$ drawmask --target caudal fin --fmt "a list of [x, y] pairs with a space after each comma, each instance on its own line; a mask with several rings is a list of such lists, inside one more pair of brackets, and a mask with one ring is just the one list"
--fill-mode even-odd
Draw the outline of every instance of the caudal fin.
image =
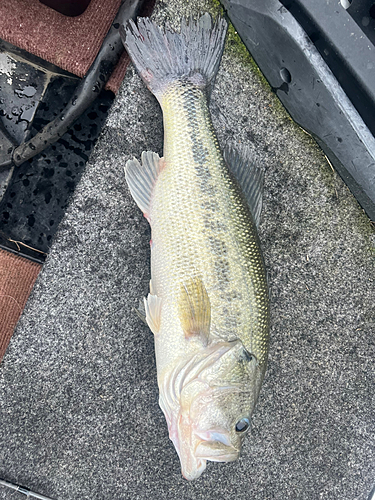
[[162, 94], [166, 87], [174, 81], [188, 82], [203, 88], [212, 84], [218, 69], [223, 51], [227, 27], [226, 21], [219, 16], [214, 23], [210, 15], [206, 13], [195, 22], [191, 17], [188, 23], [183, 19], [180, 33], [175, 33], [167, 29], [163, 30], [156, 25], [148, 18], [139, 18], [137, 25], [132, 21], [120, 28], [121, 38], [130, 57], [141, 77], [151, 92], [157, 97]]

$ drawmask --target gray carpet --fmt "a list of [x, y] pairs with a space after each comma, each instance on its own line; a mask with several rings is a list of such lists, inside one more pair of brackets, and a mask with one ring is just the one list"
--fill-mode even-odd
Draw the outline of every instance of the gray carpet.
[[[147, 290], [149, 279], [149, 226], [128, 193], [123, 174], [123, 164], [131, 156], [139, 157], [143, 149], [162, 153], [162, 122], [160, 108], [130, 67], [120, 92], [56, 238], [51, 254], [41, 273], [0, 368], [0, 476], [56, 499], [213, 499], [323, 499], [366, 500], [375, 480], [374, 358], [375, 230], [342, 181], [337, 177], [312, 139], [291, 121], [231, 31], [211, 102], [212, 117], [221, 144], [247, 143], [265, 168], [264, 207], [260, 232], [271, 285], [272, 323], [269, 367], [241, 460], [230, 464], [209, 464], [203, 476], [191, 484], [181, 477], [178, 458], [168, 437], [167, 428], [159, 407], [152, 335], [132, 311]], [[176, 25], [183, 14], [218, 10], [210, 1], [172, 0], [158, 3], [154, 17], [160, 22], [171, 18]], [[25, 497], [0, 487], [0, 499], [16, 499]]]

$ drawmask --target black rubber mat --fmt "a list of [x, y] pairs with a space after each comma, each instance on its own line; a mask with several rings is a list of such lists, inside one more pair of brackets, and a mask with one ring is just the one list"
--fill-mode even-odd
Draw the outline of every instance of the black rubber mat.
[[[32, 255], [44, 261], [44, 254], [48, 253], [54, 233], [65, 212], [69, 198], [78, 183], [87, 160], [100, 133], [113, 99], [113, 93], [105, 90], [90, 107], [60, 139], [40, 154], [17, 167], [0, 205], [0, 231], [2, 235], [1, 244], [11, 250], [18, 250], [19, 241], [23, 243], [22, 249], [27, 255], [28, 251], [26, 245], [40, 251]], [[39, 106], [31, 128], [31, 135], [33, 135], [60, 113], [74, 93], [76, 83], [62, 77], [58, 77], [48, 86], [46, 94]]]

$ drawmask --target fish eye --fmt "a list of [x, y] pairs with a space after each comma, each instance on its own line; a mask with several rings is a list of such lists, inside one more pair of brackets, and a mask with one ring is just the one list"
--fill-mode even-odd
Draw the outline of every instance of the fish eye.
[[250, 425], [250, 421], [248, 418], [244, 417], [238, 421], [235, 427], [236, 432], [239, 433], [243, 433], [247, 431], [249, 429]]

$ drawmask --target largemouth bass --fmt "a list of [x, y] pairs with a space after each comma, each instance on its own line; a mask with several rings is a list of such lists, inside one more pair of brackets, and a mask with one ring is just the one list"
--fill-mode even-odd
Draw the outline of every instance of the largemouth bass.
[[123, 42], [135, 66], [146, 85], [158, 100], [163, 111], [164, 129], [164, 158], [152, 152], [143, 152], [141, 162], [135, 159], [128, 161], [125, 168], [126, 178], [131, 194], [151, 226], [151, 273], [150, 292], [145, 302], [146, 321], [154, 334], [159, 392], [159, 403], [167, 421], [170, 437], [179, 455], [183, 476], [190, 480], [198, 478], [206, 467], [206, 460], [228, 462], [238, 458], [258, 396], [266, 368], [269, 330], [269, 305], [266, 275], [257, 230], [261, 204], [262, 174], [246, 157], [246, 152], [227, 151], [223, 158], [212, 124], [208, 107], [208, 97], [223, 54], [227, 23], [219, 17], [214, 24], [209, 14], [205, 14], [197, 21], [183, 22], [180, 34], [162, 30], [147, 18], [139, 19], [137, 26], [132, 22], [121, 30]]

